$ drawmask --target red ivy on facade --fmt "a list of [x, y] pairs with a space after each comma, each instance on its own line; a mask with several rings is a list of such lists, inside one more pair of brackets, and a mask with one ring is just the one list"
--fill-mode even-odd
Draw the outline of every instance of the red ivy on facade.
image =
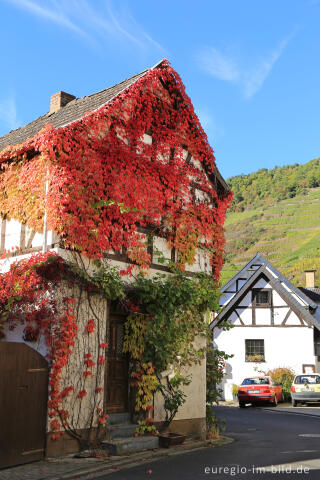
[[[179, 251], [181, 264], [192, 263], [195, 255], [195, 246], [199, 243], [210, 251], [212, 264], [217, 278], [222, 264], [224, 241], [223, 225], [227, 206], [231, 199], [231, 194], [217, 193], [213, 180], [216, 166], [213, 153], [180, 78], [166, 60], [157, 67], [151, 69], [112, 101], [63, 128], [55, 129], [49, 125], [35, 137], [18, 146], [6, 148], [0, 155], [1, 168], [0, 185], [0, 211], [7, 216], [22, 221], [37, 231], [42, 231], [44, 211], [46, 207], [48, 228], [60, 234], [66, 247], [79, 250], [93, 258], [100, 258], [107, 250], [121, 251], [124, 247], [132, 260], [145, 267], [151, 262], [144, 235], [138, 232], [138, 228], [152, 225], [160, 228], [166, 236], [170, 245]], [[151, 132], [152, 145], [143, 143], [144, 132]], [[45, 196], [45, 183], [49, 180], [49, 193]]]

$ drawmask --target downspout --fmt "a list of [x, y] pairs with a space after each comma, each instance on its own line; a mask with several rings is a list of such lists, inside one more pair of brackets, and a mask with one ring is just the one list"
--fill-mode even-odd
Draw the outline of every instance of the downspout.
[[44, 208], [44, 215], [43, 234], [43, 241], [42, 252], [45, 253], [46, 253], [47, 249], [47, 198], [49, 186], [49, 170], [47, 166], [46, 177], [45, 193]]

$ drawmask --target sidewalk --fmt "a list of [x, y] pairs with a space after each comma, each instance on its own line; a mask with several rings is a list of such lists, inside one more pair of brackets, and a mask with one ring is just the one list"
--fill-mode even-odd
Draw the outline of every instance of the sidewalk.
[[100, 458], [77, 458], [70, 456], [56, 458], [52, 458], [42, 461], [9, 468], [0, 471], [0, 480], [69, 480], [88, 479], [138, 465], [171, 456], [184, 454], [199, 449], [216, 447], [227, 444], [232, 443], [234, 439], [222, 436], [216, 440], [204, 441], [187, 439], [183, 445], [179, 445], [168, 449], [162, 448], [140, 452], [124, 456], [104, 456]]

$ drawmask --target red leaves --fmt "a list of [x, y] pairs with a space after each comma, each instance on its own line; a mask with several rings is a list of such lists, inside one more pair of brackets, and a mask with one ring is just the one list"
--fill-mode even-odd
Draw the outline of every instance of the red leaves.
[[84, 364], [89, 368], [93, 367], [94, 365], [95, 367], [95, 362], [89, 358], [90, 359], [85, 359]]
[[77, 394], [77, 398], [81, 399], [87, 395], [87, 391], [83, 389], [84, 390], [82, 390]]
[[[48, 125], [32, 139], [19, 146], [9, 147], [0, 153], [3, 169], [0, 181], [0, 208], [2, 213], [21, 221], [38, 231], [42, 230], [45, 198], [46, 204], [48, 228], [59, 233], [66, 247], [79, 250], [91, 258], [100, 258], [107, 249], [119, 252], [126, 248], [130, 260], [143, 268], [147, 268], [151, 260], [144, 236], [138, 233], [138, 226], [154, 225], [159, 226], [166, 222], [164, 231], [171, 245], [181, 253], [181, 264], [194, 260], [197, 243], [204, 243], [211, 252], [213, 266], [217, 277], [221, 268], [224, 239], [222, 227], [226, 208], [231, 198], [222, 194], [218, 197], [212, 177], [215, 169], [214, 155], [179, 76], [165, 60], [160, 66], [149, 71], [115, 99], [97, 110], [64, 127], [57, 130]], [[6, 163], [29, 150], [32, 145], [37, 154], [27, 161]], [[152, 129], [152, 144], [144, 143], [144, 133]], [[121, 271], [121, 275], [131, 275], [132, 265]], [[46, 197], [43, 190], [49, 177], [49, 191]], [[195, 190], [205, 192], [202, 199], [196, 198]]]
[[101, 365], [105, 363], [105, 357], [103, 355], [99, 355], [98, 360], [98, 365]]
[[86, 329], [89, 334], [94, 332], [95, 330], [95, 323], [93, 319], [92, 319], [90, 320], [89, 320], [86, 326]]

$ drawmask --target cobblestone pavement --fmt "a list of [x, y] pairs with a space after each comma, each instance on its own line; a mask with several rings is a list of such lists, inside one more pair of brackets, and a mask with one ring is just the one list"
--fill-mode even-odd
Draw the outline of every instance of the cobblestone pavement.
[[99, 458], [77, 458], [70, 456], [55, 458], [0, 470], [0, 480], [54, 480], [89, 479], [95, 475], [101, 473], [105, 474], [114, 472], [130, 465], [141, 464], [148, 461], [169, 456], [182, 454], [197, 449], [201, 449], [212, 446], [217, 446], [232, 442], [228, 437], [221, 436], [220, 440], [211, 441], [211, 444], [205, 441], [196, 441], [187, 439], [183, 445], [172, 447], [169, 450], [164, 448], [140, 452], [124, 456], [106, 456]]

